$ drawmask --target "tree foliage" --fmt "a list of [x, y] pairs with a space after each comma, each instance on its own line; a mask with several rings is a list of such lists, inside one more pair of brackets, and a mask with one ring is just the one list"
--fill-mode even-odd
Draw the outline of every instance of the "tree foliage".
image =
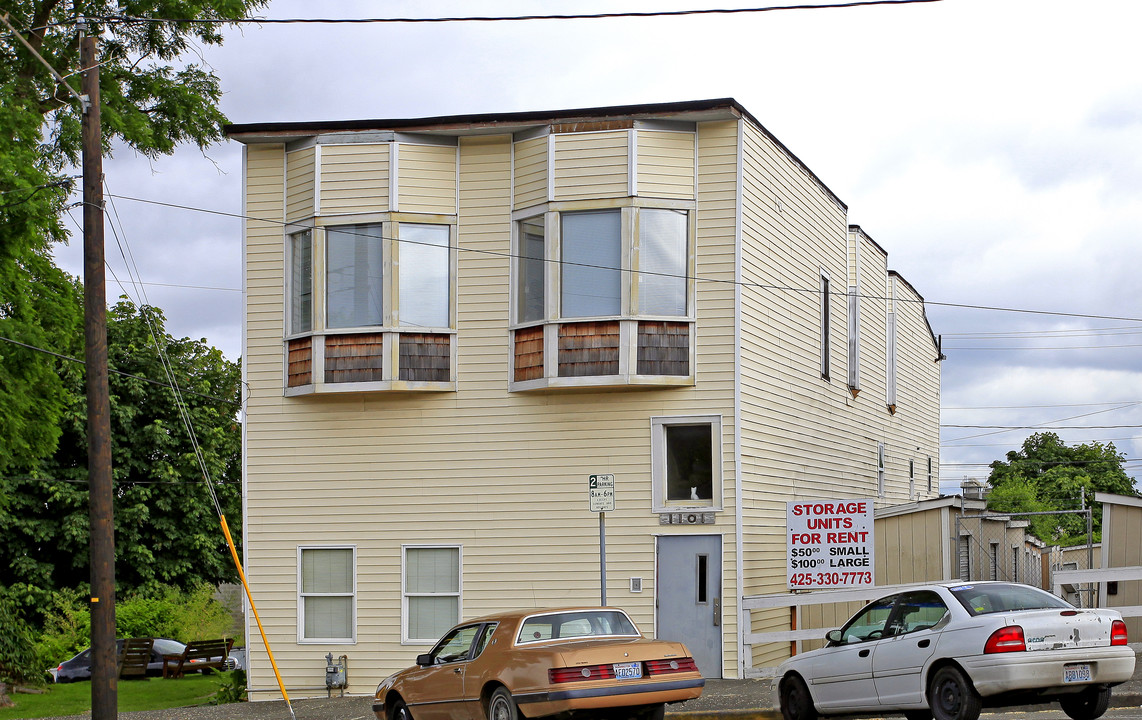
[[[237, 578], [210, 493], [211, 486], [226, 517], [238, 519], [240, 511], [240, 430], [237, 419], [240, 396], [240, 368], [202, 340], [174, 339], [165, 332], [161, 310], [121, 301], [109, 312], [108, 327], [111, 409], [117, 587], [121, 592], [146, 591], [165, 585], [186, 589], [203, 582], [214, 585]], [[89, 556], [89, 528], [85, 390], [79, 366], [72, 364], [63, 374], [71, 398], [61, 422], [62, 438], [55, 453], [20, 475], [0, 479], [11, 506], [0, 509], [0, 585], [22, 593], [27, 605], [42, 605], [52, 589], [85, 586]], [[211, 482], [208, 486], [180, 416], [173, 391], [160, 382], [166, 377], [154, 341], [160, 340], [179, 386]]]
[[[992, 489], [988, 497], [988, 509], [997, 512], [1030, 512], [1079, 510], [1084, 504], [1092, 509], [1095, 542], [1101, 538], [1101, 505], [1093, 500], [1096, 492], [1124, 495], [1136, 495], [1132, 480], [1123, 469], [1124, 456], [1117, 451], [1113, 443], [1104, 444], [1097, 442], [1068, 446], [1053, 432], [1034, 433], [1025, 440], [1020, 450], [1007, 452], [1006, 461], [993, 461], [989, 481]], [[1031, 532], [1044, 541], [1066, 545], [1086, 540], [1086, 522], [1082, 515], [1074, 513], [1032, 518]]]
[[[173, 151], [180, 143], [205, 148], [223, 137], [219, 79], [201, 60], [201, 48], [222, 43], [224, 26], [267, 4], [265, 0], [0, 0], [0, 13], [15, 30], [0, 26], [0, 438], [0, 583], [18, 602], [33, 608], [51, 588], [73, 586], [87, 575], [87, 521], [82, 369], [34, 347], [74, 358], [83, 355], [82, 308], [78, 284], [52, 264], [51, 245], [67, 240], [63, 214], [72, 195], [81, 146], [82, 108], [74, 94], [80, 92], [79, 41], [82, 34], [98, 38], [103, 152], [117, 146], [152, 158]], [[169, 398], [140, 382], [112, 377], [118, 568], [120, 585], [129, 589], [163, 581], [182, 586], [199, 579], [229, 578], [229, 562], [218, 547], [215, 517]], [[233, 407], [188, 397], [214, 477], [237, 482], [237, 438]], [[236, 399], [236, 368], [204, 343], [168, 340], [183, 386]], [[143, 340], [139, 315], [152, 310], [117, 307], [117, 338], [110, 337], [112, 367], [159, 379], [164, 378]], [[237, 516], [236, 489], [223, 485], [229, 516]]]
[[[8, 27], [0, 27], [0, 229], [0, 337], [74, 356], [82, 345], [82, 318], [70, 297], [75, 285], [50, 261], [50, 245], [67, 240], [62, 220], [80, 155], [81, 109], [71, 91], [79, 92], [79, 40], [82, 32], [100, 38], [100, 86], [103, 143], [106, 151], [118, 144], [150, 157], [170, 153], [178, 144], [191, 143], [203, 149], [221, 138], [226, 119], [217, 107], [221, 92], [218, 78], [203, 63], [183, 61], [201, 47], [221, 43], [224, 22], [240, 19], [266, 4], [265, 0], [0, 0], [0, 12], [37, 54], [32, 53]], [[56, 427], [64, 410], [62, 385], [52, 358], [0, 340], [0, 437], [0, 471], [51, 454], [60, 435]], [[49, 65], [70, 85], [70, 90], [52, 75]], [[82, 31], [79, 17], [88, 19]]]

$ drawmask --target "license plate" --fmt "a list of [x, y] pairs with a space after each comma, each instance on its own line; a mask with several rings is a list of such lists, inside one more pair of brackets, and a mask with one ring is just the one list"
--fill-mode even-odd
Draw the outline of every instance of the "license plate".
[[1064, 666], [1064, 676], [1063, 683], [1088, 682], [1092, 682], [1092, 676], [1090, 664], [1084, 663], [1078, 664], [1070, 664]]
[[619, 680], [638, 679], [642, 678], [642, 667], [640, 662], [633, 662], [631, 663], [617, 663], [613, 665], [615, 678]]

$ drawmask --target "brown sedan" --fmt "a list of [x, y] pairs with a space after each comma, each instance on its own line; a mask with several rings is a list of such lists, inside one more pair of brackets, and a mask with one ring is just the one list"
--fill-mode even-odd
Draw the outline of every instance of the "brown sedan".
[[662, 720], [665, 705], [699, 697], [705, 683], [683, 643], [645, 639], [623, 610], [597, 607], [507, 612], [462, 623], [448, 631], [430, 652], [417, 656], [416, 665], [386, 678], [377, 688], [373, 710], [379, 720], [450, 720], [462, 718], [497, 720], [514, 720], [562, 714], [567, 717], [602, 715], [609, 709], [623, 708], [622, 717]]

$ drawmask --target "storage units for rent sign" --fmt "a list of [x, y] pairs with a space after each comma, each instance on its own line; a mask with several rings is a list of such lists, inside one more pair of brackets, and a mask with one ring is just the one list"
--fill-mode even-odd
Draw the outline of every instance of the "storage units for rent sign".
[[793, 589], [814, 589], [874, 586], [874, 532], [873, 501], [869, 499], [856, 500], [792, 501], [787, 503], [788, 586]]

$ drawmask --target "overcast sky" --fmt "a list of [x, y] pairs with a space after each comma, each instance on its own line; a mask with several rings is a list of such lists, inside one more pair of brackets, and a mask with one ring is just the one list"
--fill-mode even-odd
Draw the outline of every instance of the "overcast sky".
[[[661, 18], [487, 23], [245, 26], [228, 32], [224, 47], [203, 49], [202, 58], [222, 78], [224, 112], [236, 123], [412, 117], [560, 109], [734, 97], [808, 165], [849, 207], [849, 222], [861, 225], [889, 254], [889, 264], [924, 296], [932, 328], [943, 337], [941, 488], [951, 492], [965, 476], [986, 477], [986, 463], [1017, 447], [1031, 431], [977, 426], [1066, 426], [1056, 431], [1066, 442], [1111, 441], [1128, 457], [1128, 475], [1142, 474], [1142, 326], [1138, 276], [1142, 268], [1142, 90], [1137, 33], [1142, 24], [1142, 4], [1135, 0], [946, 0], [906, 5]], [[241, 212], [241, 146], [230, 142], [203, 153], [188, 147], [153, 163], [123, 150], [104, 162], [114, 231], [107, 234], [109, 266], [121, 280], [127, 277], [115, 239], [124, 240], [146, 285], [146, 299], [165, 310], [171, 334], [205, 339], [236, 359], [241, 347], [241, 223], [235, 217], [154, 205], [154, 201], [234, 214]], [[323, 2], [272, 0], [263, 18], [501, 15], [761, 7], [762, 2], [700, 0]], [[59, 250], [60, 265], [79, 275], [81, 242]], [[109, 273], [109, 297], [122, 292]]]

